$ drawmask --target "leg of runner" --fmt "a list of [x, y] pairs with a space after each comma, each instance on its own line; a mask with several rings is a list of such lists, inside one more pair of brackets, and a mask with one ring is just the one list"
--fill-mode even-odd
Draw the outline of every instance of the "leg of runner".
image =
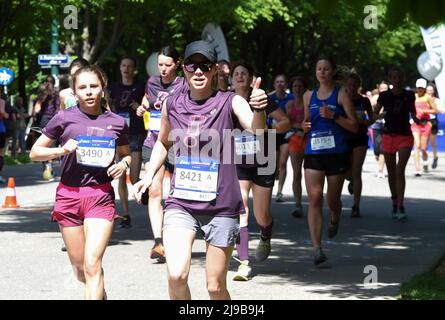
[[413, 131], [414, 143], [414, 151], [415, 171], [415, 176], [421, 176], [420, 156], [420, 133], [417, 131]]
[[279, 157], [278, 155], [279, 161], [279, 179], [278, 184], [277, 197], [276, 201], [279, 202], [283, 202], [283, 198], [282, 193], [283, 188], [287, 174], [287, 163], [289, 156], [289, 145], [290, 144], [286, 143], [282, 145], [281, 144], [279, 151]]
[[135, 184], [139, 179], [141, 169], [142, 159], [142, 153], [140, 152], [131, 152], [131, 158], [132, 160], [130, 166], [130, 178], [131, 184]]
[[119, 178], [118, 185], [118, 191], [120, 199], [121, 205], [121, 206], [123, 213], [122, 219], [120, 223], [120, 227], [124, 228], [128, 228], [131, 227], [131, 219], [128, 210], [128, 190], [126, 180], [126, 173], [125, 173]]
[[254, 214], [256, 221], [260, 228], [260, 240], [255, 253], [257, 261], [262, 261], [266, 260], [270, 253], [271, 249], [271, 239], [272, 235], [273, 219], [270, 210], [270, 205], [272, 194], [272, 188], [264, 187], [253, 184], [252, 188], [253, 202], [253, 208]]
[[[148, 209], [149, 217], [153, 234], [155, 241], [154, 245], [150, 252], [150, 259], [158, 259], [158, 262], [165, 263], [165, 254], [162, 239], [163, 213], [162, 199], [163, 191], [163, 183], [165, 170], [165, 166], [161, 166], [154, 178], [151, 186], [149, 190]], [[149, 163], [146, 163], [146, 171], [148, 168]]]
[[110, 237], [113, 230], [113, 221], [109, 221], [105, 219], [89, 218], [84, 220], [85, 236], [85, 256], [84, 260], [86, 284], [86, 299], [104, 300], [104, 281], [102, 265], [102, 260]]
[[314, 252], [314, 264], [317, 265], [327, 260], [327, 258], [324, 254], [321, 248], [321, 244], [323, 223], [323, 190], [325, 178], [325, 172], [321, 171], [309, 169], [305, 169], [305, 182], [309, 200], [308, 215], [308, 224]]
[[345, 179], [345, 175], [335, 175], [327, 177], [327, 200], [328, 206], [330, 210], [330, 222], [328, 232], [328, 238], [334, 238], [338, 232], [342, 209], [341, 193], [343, 188], [343, 184]]
[[411, 154], [411, 147], [406, 147], [400, 149], [398, 153], [399, 155], [397, 164], [396, 169], [397, 182], [396, 182], [398, 206], [399, 213], [397, 217], [400, 220], [404, 220], [407, 218], [405, 212], [404, 203], [405, 187], [406, 183], [405, 176], [405, 169]]
[[396, 154], [388, 153], [384, 153], [385, 161], [386, 167], [387, 165], [388, 177], [388, 182], [391, 194], [392, 204], [392, 218], [395, 219], [397, 218], [398, 199], [397, 198], [397, 189], [396, 158]]
[[303, 152], [290, 155], [293, 172], [293, 182], [292, 184], [296, 208], [292, 213], [292, 216], [299, 218], [303, 217], [302, 200], [302, 167], [304, 156]]
[[229, 264], [233, 249], [233, 247], [217, 247], [207, 243], [206, 264], [206, 275], [207, 289], [211, 300], [230, 300], [231, 298], [229, 293], [227, 289], [227, 285], [226, 281]]
[[423, 164], [422, 162], [423, 172], [426, 173], [428, 172], [428, 153], [427, 149], [429, 137], [429, 135], [422, 135], [420, 138], [420, 147], [422, 154], [422, 158]]
[[163, 239], [166, 257], [169, 292], [170, 299], [175, 300], [191, 300], [191, 295], [190, 290], [187, 282], [190, 269], [192, 246], [196, 235], [196, 231], [178, 226], [173, 228], [168, 228], [163, 231]]
[[240, 264], [233, 278], [234, 281], [247, 281], [251, 279], [252, 269], [249, 265], [249, 260], [248, 243], [249, 239], [248, 228], [248, 224], [249, 210], [248, 201], [250, 189], [252, 188], [252, 181], [244, 180], [239, 180], [240, 188], [242, 196], [245, 213], [240, 215], [240, 231], [239, 242], [236, 246], [238, 257]]
[[84, 226], [72, 227], [64, 227], [59, 225], [60, 230], [64, 241], [66, 245], [66, 249], [74, 272], [77, 279], [81, 282], [85, 284], [86, 283], [84, 267], [84, 261], [85, 253], [84, 249], [85, 245], [85, 241]]
[[436, 169], [437, 167], [438, 158], [437, 149], [437, 134], [432, 133], [430, 136], [430, 143], [433, 153], [433, 158], [432, 169]]
[[363, 165], [366, 155], [367, 147], [357, 147], [353, 149], [352, 156], [352, 166], [351, 170], [352, 176], [353, 186], [354, 204], [351, 211], [351, 217], [360, 217], [360, 204], [362, 189], [362, 173]]

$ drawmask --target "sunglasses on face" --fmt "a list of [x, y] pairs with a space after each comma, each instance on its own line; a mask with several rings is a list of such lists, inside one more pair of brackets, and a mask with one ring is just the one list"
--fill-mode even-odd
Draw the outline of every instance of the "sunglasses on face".
[[212, 63], [187, 63], [189, 64], [184, 64], [184, 68], [187, 72], [192, 73], [194, 73], [198, 68], [203, 72], [209, 72], [214, 64]]

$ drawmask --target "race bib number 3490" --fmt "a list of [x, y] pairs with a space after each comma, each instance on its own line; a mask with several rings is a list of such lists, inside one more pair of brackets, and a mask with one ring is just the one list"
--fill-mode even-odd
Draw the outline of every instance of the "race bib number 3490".
[[113, 162], [115, 155], [115, 140], [110, 137], [86, 136], [78, 136], [77, 139], [78, 143], [78, 147], [76, 151], [76, 155], [77, 163], [85, 166], [106, 168]]

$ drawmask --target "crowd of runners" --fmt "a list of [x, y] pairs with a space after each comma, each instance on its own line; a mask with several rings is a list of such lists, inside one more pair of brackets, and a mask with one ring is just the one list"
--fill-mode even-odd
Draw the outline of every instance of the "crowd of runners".
[[[51, 160], [61, 158], [61, 172], [52, 219], [59, 224], [66, 250], [79, 281], [86, 284], [86, 299], [106, 299], [102, 261], [116, 219], [121, 228], [132, 228], [128, 201], [131, 197], [147, 207], [155, 242], [148, 256], [166, 264], [170, 298], [175, 299], [191, 299], [187, 281], [192, 257], [193, 240], [201, 233], [206, 241], [206, 278], [210, 299], [228, 299], [227, 274], [232, 256], [239, 262], [233, 281], [249, 281], [252, 277], [252, 264], [249, 255], [249, 234], [258, 228], [249, 224], [249, 213], [253, 214], [260, 231], [254, 260], [265, 261], [273, 248], [273, 214], [270, 209], [274, 186], [277, 181], [276, 202], [283, 202], [283, 187], [287, 176], [291, 177], [295, 208], [289, 214], [298, 219], [307, 218], [313, 249], [313, 263], [317, 266], [329, 259], [322, 249], [324, 196], [329, 210], [327, 237], [334, 238], [339, 231], [342, 215], [342, 191], [345, 180], [354, 199], [350, 217], [361, 218], [360, 204], [363, 185], [361, 175], [370, 137], [379, 166], [377, 177], [384, 178], [386, 169], [391, 200], [388, 204], [388, 216], [402, 222], [408, 218], [404, 203], [406, 166], [413, 150], [417, 177], [438, 166], [436, 139], [438, 131], [437, 113], [444, 111], [433, 84], [417, 79], [415, 92], [406, 89], [404, 70], [393, 68], [375, 90], [364, 93], [361, 76], [354, 72], [344, 74], [330, 57], [320, 57], [313, 68], [317, 83], [310, 87], [306, 78], [296, 75], [288, 81], [284, 73], [274, 77], [274, 91], [267, 94], [262, 88], [261, 79], [250, 62], [218, 60], [215, 50], [205, 40], [187, 44], [182, 58], [173, 46], [162, 47], [158, 53], [159, 76], [150, 76], [146, 82], [136, 77], [137, 61], [129, 56], [120, 59], [121, 80], [110, 84], [102, 69], [83, 59], [73, 60], [63, 90], [56, 90], [51, 77], [42, 85], [32, 113], [42, 133], [32, 147], [30, 154], [31, 160], [44, 162], [44, 177], [53, 181], [55, 173], [51, 166]], [[4, 100], [0, 100], [0, 173], [2, 168], [5, 140], [3, 120], [8, 118]], [[121, 201], [120, 215], [115, 205], [114, 191], [111, 182], [118, 179], [118, 191]], [[170, 179], [170, 194], [163, 200], [163, 179]], [[309, 203], [305, 211], [302, 204], [303, 177]], [[433, 160], [428, 158], [428, 142], [433, 147]], [[290, 157], [293, 173], [286, 171]], [[133, 187], [127, 188], [127, 174]], [[249, 209], [249, 193], [254, 205]]]

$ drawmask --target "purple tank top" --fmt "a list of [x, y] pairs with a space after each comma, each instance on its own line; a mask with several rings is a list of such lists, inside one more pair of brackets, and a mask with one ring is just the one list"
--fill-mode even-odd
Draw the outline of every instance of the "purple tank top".
[[59, 95], [58, 93], [54, 93], [54, 94], [47, 98], [42, 105], [41, 114], [48, 117], [49, 116], [53, 116], [59, 111], [60, 107], [60, 100]]
[[[188, 87], [187, 81], [182, 77], [178, 77], [171, 83], [167, 85], [163, 84], [160, 76], [151, 76], [148, 80], [145, 88], [145, 92], [149, 97], [149, 107], [148, 112], [150, 112], [150, 119], [160, 119], [160, 108], [163, 102], [168, 96], [187, 91]], [[155, 130], [148, 130], [147, 136], [144, 142], [144, 146], [152, 148], [157, 140], [158, 135], [159, 131]]]
[[[166, 201], [166, 209], [179, 209], [184, 210], [194, 215], [201, 215], [234, 217], [245, 212], [242, 201], [241, 194], [234, 161], [223, 161], [223, 153], [230, 150], [230, 154], [234, 154], [234, 136], [224, 137], [224, 130], [234, 130], [232, 102], [235, 93], [218, 91], [205, 101], [194, 101], [190, 99], [188, 92], [172, 96], [167, 100], [167, 112], [174, 143], [174, 147], [176, 158], [176, 164], [172, 177], [170, 194]], [[201, 201], [176, 197], [184, 185], [178, 186], [186, 179], [200, 179], [201, 174], [189, 171], [189, 177], [184, 169], [181, 159], [188, 157], [183, 153], [189, 153], [191, 149], [186, 145], [197, 145], [194, 150], [200, 149], [200, 160], [212, 158], [215, 162], [219, 162], [217, 179], [215, 183], [216, 197], [208, 201]], [[211, 169], [199, 167], [203, 175], [202, 180], [208, 179]], [[208, 137], [210, 129], [211, 135], [221, 142], [217, 145], [215, 140]], [[215, 155], [209, 146], [215, 146], [215, 150], [219, 151], [219, 155]], [[175, 179], [178, 174], [178, 180]]]

